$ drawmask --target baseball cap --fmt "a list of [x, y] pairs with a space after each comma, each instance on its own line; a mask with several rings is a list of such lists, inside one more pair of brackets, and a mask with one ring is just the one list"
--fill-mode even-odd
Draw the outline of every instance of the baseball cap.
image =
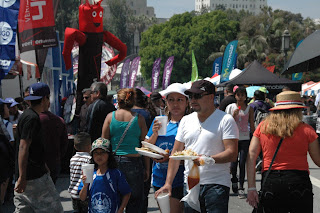
[[11, 103], [10, 107], [12, 107], [19, 104], [20, 103], [16, 102], [13, 98], [6, 98], [4, 101], [4, 102]]
[[48, 85], [44, 83], [40, 82], [38, 83], [32, 84], [29, 88], [29, 94], [31, 94], [23, 99], [26, 100], [37, 100], [43, 98], [45, 96], [50, 95], [50, 89]]
[[97, 139], [92, 143], [92, 147], [90, 152], [91, 154], [94, 150], [99, 148], [105, 150], [105, 151], [110, 153], [112, 150], [112, 148], [110, 140], [103, 138], [102, 139], [101, 137]]
[[266, 93], [266, 94], [270, 92], [265, 88], [267, 87], [261, 87], [260, 86], [259, 91]]
[[187, 97], [189, 97], [184, 93], [186, 89], [185, 85], [184, 85], [180, 83], [174, 83], [170, 85], [165, 89], [166, 90], [160, 91], [160, 93], [161, 95], [166, 97], [171, 93], [178, 93], [183, 95]]
[[186, 90], [184, 93], [188, 95], [191, 93], [202, 94], [200, 93], [207, 92], [209, 94], [214, 94], [215, 92], [215, 88], [214, 84], [206, 80], [198, 80], [193, 83], [190, 89]]

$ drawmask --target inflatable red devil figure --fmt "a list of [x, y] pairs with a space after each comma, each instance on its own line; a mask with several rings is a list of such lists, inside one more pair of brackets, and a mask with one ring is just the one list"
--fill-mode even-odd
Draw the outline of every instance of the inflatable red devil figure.
[[88, 0], [85, 0], [85, 3], [79, 6], [79, 29], [66, 28], [65, 32], [65, 36], [63, 54], [64, 59], [67, 71], [72, 67], [71, 56], [71, 52], [75, 41], [79, 44], [78, 80], [77, 87], [77, 101], [76, 114], [79, 114], [81, 106], [82, 96], [82, 90], [85, 88], [89, 88], [95, 78], [98, 82], [100, 80], [101, 60], [103, 41], [119, 51], [119, 54], [106, 62], [109, 66], [113, 65], [124, 59], [126, 57], [127, 49], [126, 45], [119, 40], [118, 38], [108, 31], [103, 31], [103, 9], [101, 6], [101, 0], [92, 4], [90, 4]]

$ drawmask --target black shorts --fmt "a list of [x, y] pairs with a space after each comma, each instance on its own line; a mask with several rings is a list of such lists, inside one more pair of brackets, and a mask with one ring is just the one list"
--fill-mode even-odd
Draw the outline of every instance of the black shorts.
[[[183, 186], [179, 187], [172, 188], [171, 197], [173, 198], [177, 198], [175, 199], [181, 200], [183, 197]], [[153, 186], [154, 190], [156, 191], [160, 189], [160, 187]]]

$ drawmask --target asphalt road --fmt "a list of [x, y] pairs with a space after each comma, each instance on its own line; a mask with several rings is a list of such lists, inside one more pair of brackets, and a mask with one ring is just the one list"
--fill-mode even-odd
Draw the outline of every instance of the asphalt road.
[[[58, 180], [56, 186], [58, 191], [59, 191], [61, 202], [66, 213], [72, 213], [72, 205], [70, 196], [67, 190], [69, 183], [69, 175], [62, 175]], [[320, 201], [320, 169], [314, 164], [309, 157], [310, 176], [313, 184], [314, 202], [314, 212], [320, 212], [320, 203], [316, 201]], [[229, 209], [229, 213], [245, 213], [252, 212], [252, 208], [246, 203], [246, 199], [240, 199], [230, 191]], [[152, 188], [149, 195], [149, 203], [148, 212], [156, 213], [160, 213], [155, 200]], [[10, 213], [14, 212], [14, 207], [12, 203], [7, 202], [1, 209], [0, 213]], [[260, 185], [261, 175], [257, 174], [257, 188], [260, 189]], [[245, 188], [247, 188], [247, 183], [245, 183]]]

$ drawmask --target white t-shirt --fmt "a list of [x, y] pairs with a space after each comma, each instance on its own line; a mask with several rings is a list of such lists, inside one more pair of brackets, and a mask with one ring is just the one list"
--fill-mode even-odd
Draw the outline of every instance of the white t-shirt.
[[[242, 140], [250, 140], [250, 134], [248, 126], [249, 120], [249, 114], [250, 106], [247, 106], [246, 111], [240, 110], [238, 115], [234, 118], [239, 130], [239, 141]], [[237, 105], [236, 103], [232, 103], [227, 106], [225, 112], [231, 115], [232, 116], [235, 110], [238, 109]]]
[[[191, 149], [199, 154], [211, 156], [223, 152], [225, 149], [223, 142], [224, 139], [238, 139], [239, 133], [237, 126], [232, 116], [220, 110], [216, 109], [203, 123], [200, 122], [196, 112], [193, 113], [182, 118], [178, 130], [176, 137], [176, 140], [185, 144], [185, 149]], [[230, 163], [222, 163], [224, 164], [219, 164], [199, 166], [200, 174], [200, 184], [220, 184], [229, 187], [231, 182], [230, 179]], [[191, 168], [187, 160], [185, 163], [185, 170], [184, 174], [185, 178], [185, 183], [187, 183], [187, 177]]]

